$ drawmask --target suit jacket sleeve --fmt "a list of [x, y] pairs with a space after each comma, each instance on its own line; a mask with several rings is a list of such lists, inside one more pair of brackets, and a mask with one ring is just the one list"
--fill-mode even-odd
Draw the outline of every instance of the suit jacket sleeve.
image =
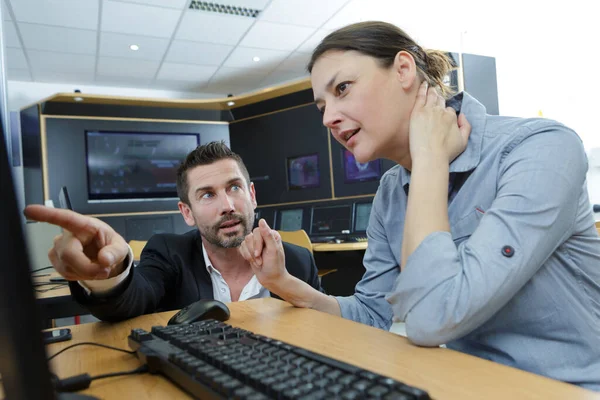
[[139, 265], [135, 268], [131, 268], [129, 277], [111, 293], [97, 297], [92, 294], [88, 296], [83, 288], [76, 282], [70, 282], [72, 295], [76, 301], [85, 307], [97, 318], [107, 321], [118, 321], [157, 311], [164, 296], [171, 290], [175, 290], [180, 274], [179, 269], [171, 259], [168, 247], [163, 235], [154, 235], [148, 242], [142, 253]]

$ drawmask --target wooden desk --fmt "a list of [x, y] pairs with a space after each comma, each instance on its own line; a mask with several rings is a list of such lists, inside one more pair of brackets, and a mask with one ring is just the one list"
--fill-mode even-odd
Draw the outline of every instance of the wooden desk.
[[316, 243], [312, 245], [313, 252], [340, 251], [358, 251], [367, 249], [367, 242], [366, 241], [362, 242], [357, 242], [333, 243]]
[[[287, 303], [271, 298], [239, 302], [230, 304], [231, 318], [228, 323], [336, 358], [374, 371], [427, 390], [435, 400], [527, 399], [550, 400], [554, 399], [585, 400], [600, 399], [600, 394], [454, 351], [440, 348], [420, 348], [410, 344], [406, 338], [394, 334], [312, 310], [295, 308]], [[65, 352], [52, 361], [51, 366], [60, 378], [86, 372], [92, 375], [133, 369], [140, 365], [134, 356], [97, 347], [83, 346]], [[104, 399], [122, 399], [126, 398], [147, 399], [188, 398], [182, 391], [161, 376], [145, 374], [104, 379], [94, 382], [84, 393], [92, 394]], [[101, 322], [71, 327], [74, 340], [49, 345], [47, 351], [49, 355], [69, 345], [83, 341], [94, 341], [127, 349], [127, 338], [132, 328], [143, 328], [149, 330], [154, 325], [165, 325], [174, 311], [143, 316], [127, 321], [115, 324]]]

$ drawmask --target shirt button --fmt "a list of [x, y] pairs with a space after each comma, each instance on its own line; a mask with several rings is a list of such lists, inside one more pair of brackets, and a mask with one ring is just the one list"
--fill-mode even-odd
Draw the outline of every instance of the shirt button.
[[510, 246], [507, 245], [503, 247], [501, 251], [504, 256], [509, 258], [513, 256], [514, 254], [514, 248]]
[[225, 293], [225, 288], [221, 288], [221, 292], [224, 293]]

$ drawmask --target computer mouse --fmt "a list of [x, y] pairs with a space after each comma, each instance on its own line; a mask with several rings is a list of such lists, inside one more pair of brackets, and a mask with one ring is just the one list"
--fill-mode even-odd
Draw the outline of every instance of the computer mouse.
[[215, 319], [220, 321], [224, 321], [228, 320], [230, 316], [230, 312], [227, 306], [223, 303], [216, 300], [202, 299], [191, 304], [182, 309], [177, 313], [168, 321], [168, 325], [188, 324], [207, 319]]

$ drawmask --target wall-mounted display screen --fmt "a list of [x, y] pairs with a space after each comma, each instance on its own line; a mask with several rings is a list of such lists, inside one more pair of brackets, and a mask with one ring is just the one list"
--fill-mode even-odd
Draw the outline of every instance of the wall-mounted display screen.
[[318, 207], [313, 207], [312, 212], [310, 235], [326, 235], [349, 234], [351, 229], [352, 206], [348, 204], [349, 205], [342, 205]]
[[292, 190], [297, 189], [320, 187], [319, 162], [318, 154], [312, 154], [308, 155], [287, 158], [287, 166], [288, 188]]
[[303, 209], [290, 209], [286, 210], [282, 210], [278, 211], [279, 230], [288, 231], [294, 231], [302, 229]]
[[199, 145], [199, 135], [188, 133], [111, 132], [103, 131], [86, 131], [86, 156], [88, 183], [88, 195], [90, 200], [158, 198], [176, 198], [176, 171], [189, 152]]
[[354, 232], [366, 232], [368, 225], [369, 220], [372, 206], [372, 203], [355, 203], [354, 208]]
[[343, 154], [344, 178], [345, 183], [351, 183], [375, 180], [381, 179], [381, 160], [376, 160], [365, 163], [357, 162], [350, 150], [342, 149]]

